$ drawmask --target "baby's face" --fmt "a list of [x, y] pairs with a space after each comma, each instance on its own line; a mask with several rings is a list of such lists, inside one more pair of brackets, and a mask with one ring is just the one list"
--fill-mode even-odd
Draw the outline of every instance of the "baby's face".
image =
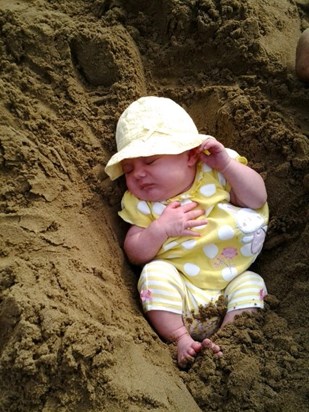
[[175, 155], [159, 155], [122, 160], [122, 167], [125, 175], [127, 187], [130, 192], [140, 199], [148, 201], [162, 201], [173, 197], [188, 190], [194, 181], [196, 160], [188, 151], [183, 153]]

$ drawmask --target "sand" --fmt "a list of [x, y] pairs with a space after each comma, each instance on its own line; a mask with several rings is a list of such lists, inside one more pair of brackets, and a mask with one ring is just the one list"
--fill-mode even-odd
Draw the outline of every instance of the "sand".
[[[28, 412], [101, 411], [309, 411], [308, 382], [308, 231], [308, 177], [309, 87], [295, 76], [295, 49], [301, 32], [309, 27], [309, 8], [307, 0], [221, 0], [164, 1], [102, 0], [0, 0], [0, 128], [0, 260], [0, 411]], [[192, 115], [200, 131], [215, 136], [250, 159], [250, 165], [263, 175], [267, 186], [271, 216], [265, 248], [253, 267], [265, 278], [269, 293], [265, 311], [251, 316], [245, 315], [213, 337], [224, 350], [223, 358], [215, 360], [207, 350], [200, 354], [191, 369], [180, 372], [175, 361], [175, 347], [162, 342], [144, 319], [136, 292], [138, 270], [128, 264], [121, 248], [126, 228], [116, 214], [124, 188], [122, 180], [111, 182], [104, 173], [104, 166], [115, 149], [114, 134], [117, 118], [128, 104], [142, 95], [158, 95], [173, 98]]]

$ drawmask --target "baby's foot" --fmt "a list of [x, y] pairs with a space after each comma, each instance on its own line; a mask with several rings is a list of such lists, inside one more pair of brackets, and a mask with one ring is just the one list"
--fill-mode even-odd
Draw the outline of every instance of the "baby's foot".
[[223, 356], [223, 352], [221, 350], [220, 346], [217, 345], [209, 339], [207, 338], [202, 341], [202, 346], [203, 348], [207, 348], [211, 350], [213, 352], [214, 356], [218, 358]]
[[191, 336], [187, 333], [185, 333], [176, 340], [177, 346], [177, 358], [178, 364], [180, 368], [185, 368], [189, 366], [194, 360], [197, 355], [197, 354], [202, 348], [202, 344], [199, 342], [193, 340]]

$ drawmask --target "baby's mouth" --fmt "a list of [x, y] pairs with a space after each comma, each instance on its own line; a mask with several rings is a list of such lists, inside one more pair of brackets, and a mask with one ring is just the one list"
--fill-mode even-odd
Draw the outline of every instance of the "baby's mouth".
[[141, 190], [145, 190], [149, 189], [154, 185], [150, 183], [143, 183], [145, 184], [141, 184], [140, 187]]

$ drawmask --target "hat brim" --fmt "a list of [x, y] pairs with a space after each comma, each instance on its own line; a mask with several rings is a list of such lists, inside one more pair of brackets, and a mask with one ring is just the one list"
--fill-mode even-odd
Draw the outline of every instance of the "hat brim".
[[205, 140], [213, 136], [196, 133], [197, 134], [178, 134], [168, 135], [160, 133], [154, 133], [145, 140], [136, 140], [131, 143], [112, 156], [106, 165], [105, 171], [112, 181], [123, 175], [123, 172], [121, 162], [126, 159], [159, 155], [179, 154], [198, 146]]

